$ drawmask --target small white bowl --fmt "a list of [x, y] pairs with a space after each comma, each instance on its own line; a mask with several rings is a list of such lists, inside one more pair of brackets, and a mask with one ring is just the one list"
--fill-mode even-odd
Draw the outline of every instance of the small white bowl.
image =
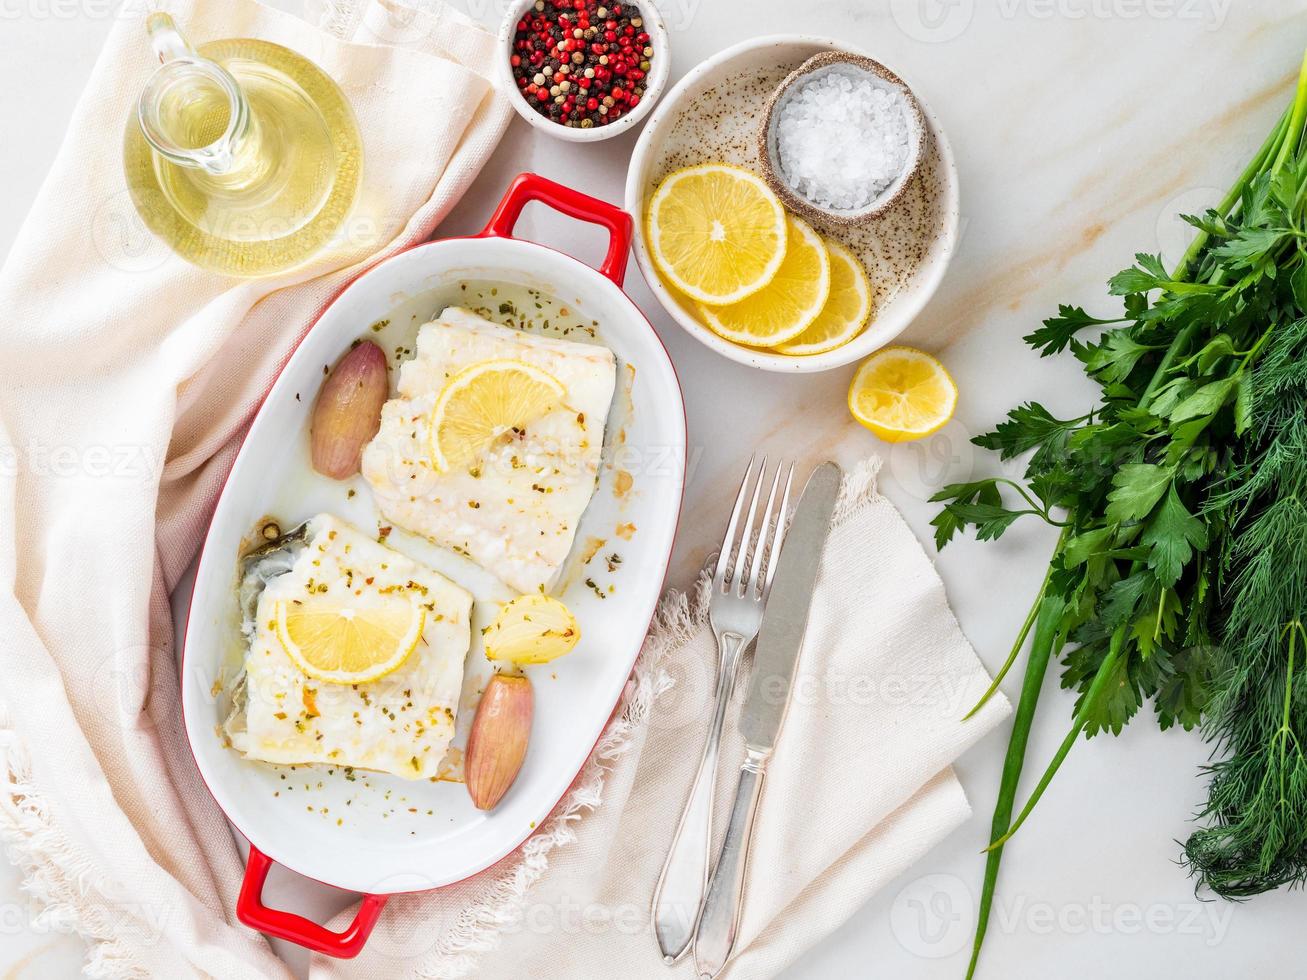
[[[800, 64], [820, 52], [835, 51], [863, 54], [838, 41], [809, 35], [776, 35], [751, 39], [728, 48], [700, 63], [674, 85], [645, 126], [634, 148], [625, 186], [625, 209], [635, 217], [634, 253], [644, 278], [670, 317], [701, 343], [733, 361], [777, 373], [806, 373], [830, 370], [855, 362], [888, 344], [904, 330], [922, 310], [941, 281], [956, 246], [959, 217], [958, 177], [950, 145], [937, 119], [923, 99], [916, 98], [934, 144], [937, 204], [940, 221], [935, 236], [918, 240], [921, 257], [910, 276], [874, 312], [870, 323], [859, 336], [832, 351], [806, 356], [790, 356], [735, 344], [714, 333], [677, 299], [656, 270], [646, 239], [644, 216], [663, 149], [684, 109], [701, 95], [744, 73], [762, 68]], [[874, 222], [854, 228], [818, 228], [838, 240], [879, 224]], [[721, 120], [706, 119], [701, 132], [717, 132]], [[757, 155], [742, 164], [762, 174]], [[756, 154], [756, 130], [746, 140]]]
[[645, 92], [635, 110], [619, 118], [616, 122], [586, 129], [561, 125], [538, 113], [517, 87], [510, 63], [518, 20], [534, 5], [534, 0], [516, 0], [509, 7], [500, 28], [498, 39], [499, 54], [496, 75], [515, 111], [534, 128], [555, 138], [575, 142], [598, 142], [624, 133], [643, 119], [653, 108], [666, 85], [670, 67], [670, 58], [668, 34], [662, 15], [652, 0], [621, 0], [625, 4], [635, 5], [640, 12], [644, 31], [650, 35], [650, 44], [654, 50], [650, 69], [645, 78]]

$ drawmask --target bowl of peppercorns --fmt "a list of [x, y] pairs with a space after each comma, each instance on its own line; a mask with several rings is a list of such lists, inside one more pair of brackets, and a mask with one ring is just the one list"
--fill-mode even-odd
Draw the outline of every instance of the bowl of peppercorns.
[[602, 140], [628, 130], [649, 112], [665, 85], [669, 69], [667, 33], [661, 16], [651, 0], [517, 0], [509, 9], [500, 31], [501, 77], [515, 111], [534, 127], [561, 139], [582, 142]]

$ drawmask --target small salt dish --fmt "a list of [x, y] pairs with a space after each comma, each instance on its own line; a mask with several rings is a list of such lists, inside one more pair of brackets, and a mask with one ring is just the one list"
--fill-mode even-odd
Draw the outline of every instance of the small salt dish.
[[[909, 87], [895, 73], [871, 58], [841, 51], [828, 51], [810, 57], [780, 83], [768, 102], [758, 134], [761, 167], [765, 181], [788, 208], [807, 219], [848, 226], [859, 224], [878, 217], [893, 205], [921, 165], [926, 141], [927, 126], [919, 103]], [[867, 203], [859, 208], [840, 209], [823, 206], [800, 194], [785, 178], [778, 147], [778, 127], [783, 110], [802, 86], [834, 71], [856, 73], [865, 76], [875, 88], [902, 95], [906, 106], [907, 140], [907, 156], [898, 175]]]

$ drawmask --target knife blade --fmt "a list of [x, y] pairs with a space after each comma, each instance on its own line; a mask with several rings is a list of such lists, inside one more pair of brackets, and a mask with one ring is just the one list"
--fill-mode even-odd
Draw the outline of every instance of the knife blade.
[[738, 726], [747, 746], [726, 831], [698, 921], [693, 946], [696, 974], [703, 980], [716, 978], [731, 957], [739, 930], [753, 825], [769, 760], [784, 717], [806, 627], [820, 560], [838, 495], [842, 475], [838, 466], [828, 461], [820, 465], [808, 479], [782, 544], [755, 648], [753, 671]]
[[805, 631], [818, 568], [840, 488], [842, 472], [837, 464], [827, 461], [816, 468], [807, 481], [784, 539], [756, 643], [748, 692], [740, 715], [739, 728], [750, 750], [771, 751], [784, 716]]

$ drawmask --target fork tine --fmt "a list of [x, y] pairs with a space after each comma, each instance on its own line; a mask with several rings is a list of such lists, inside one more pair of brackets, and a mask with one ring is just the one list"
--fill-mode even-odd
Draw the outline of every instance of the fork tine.
[[764, 456], [759, 467], [758, 477], [750, 502], [746, 523], [740, 538], [739, 548], [732, 580], [732, 591], [740, 597], [746, 594], [747, 583], [751, 578], [758, 559], [756, 547], [751, 562], [748, 561], [750, 548], [754, 538], [754, 524], [761, 490], [767, 467], [767, 458]]
[[782, 461], [777, 464], [765, 506], [761, 518], [757, 542], [747, 584], [747, 595], [757, 600], [762, 598], [764, 583], [763, 579], [764, 569], [770, 565], [770, 550], [773, 533], [774, 509], [784, 463]]
[[[787, 516], [791, 492], [794, 467], [792, 462], [787, 474], [779, 511], [776, 516], [776, 529], [768, 555], [766, 575], [762, 590], [762, 596], [765, 600], [769, 593], [777, 566], [781, 548], [787, 531]], [[778, 467], [777, 477], [779, 481], [779, 473], [780, 467]]]
[[714, 591], [724, 591], [726, 572], [730, 564], [730, 558], [737, 528], [748, 486], [753, 473], [755, 457], [751, 456], [748, 466], [741, 482], [720, 549], [713, 580]]

